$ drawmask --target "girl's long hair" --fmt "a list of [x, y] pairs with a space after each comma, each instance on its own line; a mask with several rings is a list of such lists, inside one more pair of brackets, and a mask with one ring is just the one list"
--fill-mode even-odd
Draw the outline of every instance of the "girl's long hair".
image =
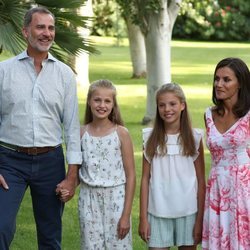
[[[233, 112], [235, 116], [239, 118], [244, 116], [250, 109], [250, 74], [249, 70], [247, 66], [241, 59], [237, 58], [226, 58], [222, 60], [221, 60], [217, 65], [214, 72], [214, 78], [213, 80], [215, 81], [216, 74], [217, 70], [221, 68], [226, 67], [230, 68], [234, 73], [239, 83], [238, 99], [236, 103], [233, 108]], [[215, 105], [215, 109], [218, 114], [219, 115], [223, 116], [225, 112], [223, 100], [220, 100], [216, 98], [215, 89], [214, 83], [213, 82], [213, 87], [212, 98], [213, 102]]]
[[195, 143], [195, 139], [194, 139], [192, 127], [185, 96], [183, 91], [179, 85], [175, 83], [168, 83], [163, 85], [157, 90], [156, 95], [156, 102], [157, 106], [156, 115], [152, 132], [148, 139], [145, 150], [147, 156], [152, 160], [154, 156], [158, 153], [162, 156], [167, 153], [166, 141], [167, 135], [166, 136], [165, 126], [164, 122], [160, 116], [158, 108], [158, 102], [159, 96], [165, 93], [173, 93], [180, 101], [180, 102], [185, 104], [185, 109], [181, 112], [180, 121], [180, 130], [178, 139], [182, 147], [182, 154], [185, 156], [192, 156], [196, 153]]
[[85, 125], [93, 121], [93, 116], [89, 103], [90, 99], [92, 96], [92, 95], [97, 88], [105, 88], [109, 89], [113, 91], [113, 101], [114, 105], [112, 110], [108, 118], [109, 118], [109, 120], [115, 124], [120, 125], [124, 125], [118, 105], [116, 95], [117, 97], [117, 92], [115, 87], [112, 82], [106, 79], [101, 79], [91, 83], [91, 84], [88, 91], [86, 104], [85, 115], [84, 123]]

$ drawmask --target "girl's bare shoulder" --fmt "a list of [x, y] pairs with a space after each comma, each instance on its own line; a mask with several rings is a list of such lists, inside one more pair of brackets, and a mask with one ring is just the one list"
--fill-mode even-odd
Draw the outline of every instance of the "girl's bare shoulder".
[[87, 129], [87, 125], [84, 125], [80, 127], [80, 137], [82, 137], [84, 133], [85, 133]]
[[120, 139], [122, 139], [130, 136], [129, 133], [128, 129], [126, 127], [119, 125], [117, 125], [117, 133]]

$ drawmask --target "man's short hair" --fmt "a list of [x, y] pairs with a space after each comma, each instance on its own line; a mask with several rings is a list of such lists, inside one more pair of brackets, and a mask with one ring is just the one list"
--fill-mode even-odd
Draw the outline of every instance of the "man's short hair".
[[38, 7], [34, 7], [28, 10], [25, 15], [24, 18], [24, 27], [28, 27], [29, 25], [32, 21], [32, 17], [34, 13], [39, 13], [48, 14], [52, 16], [55, 21], [55, 17], [52, 12], [50, 12], [47, 8], [40, 6]]

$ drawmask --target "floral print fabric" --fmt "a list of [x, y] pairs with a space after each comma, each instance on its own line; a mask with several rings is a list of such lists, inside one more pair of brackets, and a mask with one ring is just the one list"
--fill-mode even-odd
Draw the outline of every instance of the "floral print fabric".
[[79, 177], [81, 181], [91, 186], [104, 187], [108, 187], [120, 185], [126, 183], [126, 178], [122, 158], [121, 149], [121, 145], [119, 137], [115, 128], [115, 130], [109, 134], [105, 136], [99, 137], [93, 136], [87, 132], [86, 130], [81, 139], [82, 155], [82, 166], [79, 172]]
[[79, 213], [81, 237], [81, 249], [88, 250], [132, 250], [132, 229], [123, 240], [119, 240], [117, 236], [117, 226], [123, 211], [125, 198], [125, 188], [126, 178], [123, 163], [121, 149], [121, 144], [116, 129], [113, 132], [105, 136], [99, 137], [92, 136], [86, 130], [81, 139], [81, 143], [83, 156], [83, 162], [79, 172], [79, 176], [81, 183], [78, 205]]
[[213, 121], [210, 107], [206, 112], [207, 138], [207, 145], [211, 154], [211, 169], [207, 185], [205, 208], [203, 228], [203, 237], [202, 246], [203, 250], [250, 250], [250, 157], [249, 153], [250, 133], [250, 112], [240, 119], [230, 128], [225, 133], [220, 133], [216, 128]]
[[132, 234], [131, 229], [123, 240], [119, 240], [117, 236], [117, 226], [123, 210], [125, 195], [125, 185], [107, 188], [99, 187], [91, 187], [87, 185], [82, 183], [81, 185], [79, 197], [79, 217], [80, 221], [81, 243], [81, 250], [132, 250]]

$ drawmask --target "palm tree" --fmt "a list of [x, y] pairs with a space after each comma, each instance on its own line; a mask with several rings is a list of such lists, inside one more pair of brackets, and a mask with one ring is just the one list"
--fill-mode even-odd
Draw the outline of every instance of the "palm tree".
[[81, 37], [76, 28], [87, 26], [86, 22], [89, 18], [77, 14], [77, 10], [84, 4], [85, 0], [0, 0], [0, 51], [5, 50], [10, 52], [15, 55], [25, 49], [26, 43], [22, 35], [21, 30], [23, 23], [23, 17], [26, 11], [31, 7], [37, 5], [41, 5], [46, 7], [55, 15], [56, 21], [56, 34], [55, 41], [50, 51], [57, 58], [70, 65], [73, 70], [74, 68], [74, 63], [69, 58], [77, 55], [83, 51], [93, 53], [96, 51], [91, 42]]

